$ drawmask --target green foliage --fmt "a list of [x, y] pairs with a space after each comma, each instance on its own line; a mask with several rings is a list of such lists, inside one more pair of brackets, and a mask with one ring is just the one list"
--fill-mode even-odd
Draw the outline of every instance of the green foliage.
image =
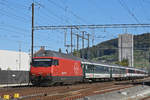
[[129, 64], [128, 59], [123, 59], [123, 60], [119, 62], [119, 61], [115, 63], [122, 66], [128, 66]]
[[149, 62], [150, 56], [150, 51], [140, 50], [135, 50], [134, 55], [134, 66], [141, 68], [145, 68], [143, 67], [149, 68], [150, 64]]
[[74, 49], [73, 55], [77, 57], [80, 57], [80, 52], [75, 50]]
[[85, 58], [91, 59], [104, 56], [104, 55], [108, 55], [115, 54], [119, 51], [117, 51], [118, 45], [118, 39], [113, 39], [111, 40], [105, 41], [101, 43], [89, 48], [90, 49], [84, 48], [86, 49], [81, 49], [80, 53], [81, 51], [80, 55], [81, 54], [80, 56], [84, 55]]

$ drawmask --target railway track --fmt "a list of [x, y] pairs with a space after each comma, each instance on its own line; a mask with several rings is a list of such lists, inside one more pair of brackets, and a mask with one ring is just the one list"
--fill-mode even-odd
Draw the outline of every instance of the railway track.
[[[118, 90], [128, 88], [135, 86], [136, 85], [130, 84], [133, 82], [129, 81], [118, 81], [116, 82], [110, 82], [94, 83], [90, 84], [88, 83], [72, 85], [61, 86], [43, 87], [27, 87], [3, 88], [0, 89], [0, 96], [3, 97], [5, 93], [6, 94], [11, 95], [9, 96], [13, 97], [14, 93], [18, 93], [20, 95], [19, 100], [52, 100], [58, 100], [62, 99], [66, 100], [71, 100], [84, 97], [87, 96], [99, 94], [103, 94], [104, 93]], [[137, 80], [137, 82], [144, 81], [144, 79], [139, 79], [141, 80]], [[146, 78], [145, 80], [147, 80]]]

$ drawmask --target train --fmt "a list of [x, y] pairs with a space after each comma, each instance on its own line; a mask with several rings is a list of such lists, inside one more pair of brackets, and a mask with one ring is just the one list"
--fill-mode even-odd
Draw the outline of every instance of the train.
[[48, 85], [61, 84], [70, 84], [80, 82], [92, 82], [104, 80], [121, 80], [132, 79], [143, 78], [148, 76], [148, 72], [145, 70], [140, 69], [132, 67], [125, 67], [117, 65], [104, 64], [99, 62], [94, 62], [83, 59], [67, 54], [59, 53], [54, 51], [48, 50], [43, 50], [42, 52], [38, 52], [38, 55], [37, 53], [35, 58], [34, 56], [33, 58], [30, 69], [30, 80], [33, 85], [37, 85], [44, 84]]

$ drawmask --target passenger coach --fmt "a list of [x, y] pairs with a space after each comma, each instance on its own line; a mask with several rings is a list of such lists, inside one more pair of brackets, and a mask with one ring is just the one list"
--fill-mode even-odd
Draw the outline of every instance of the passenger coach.
[[86, 62], [80, 62], [82, 63], [82, 67], [84, 70], [84, 74], [86, 79], [93, 81], [95, 81], [103, 79], [110, 79], [108, 80], [115, 79], [117, 80], [120, 79], [118, 80], [129, 79], [142, 78], [148, 76], [148, 72], [147, 71], [135, 68], [127, 67], [120, 66], [114, 65], [110, 65], [98, 63]]

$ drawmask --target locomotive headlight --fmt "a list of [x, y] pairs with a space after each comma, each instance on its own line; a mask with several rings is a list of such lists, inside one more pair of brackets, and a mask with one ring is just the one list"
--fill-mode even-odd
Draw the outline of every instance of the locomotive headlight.
[[31, 74], [34, 76], [35, 76], [35, 74]]

